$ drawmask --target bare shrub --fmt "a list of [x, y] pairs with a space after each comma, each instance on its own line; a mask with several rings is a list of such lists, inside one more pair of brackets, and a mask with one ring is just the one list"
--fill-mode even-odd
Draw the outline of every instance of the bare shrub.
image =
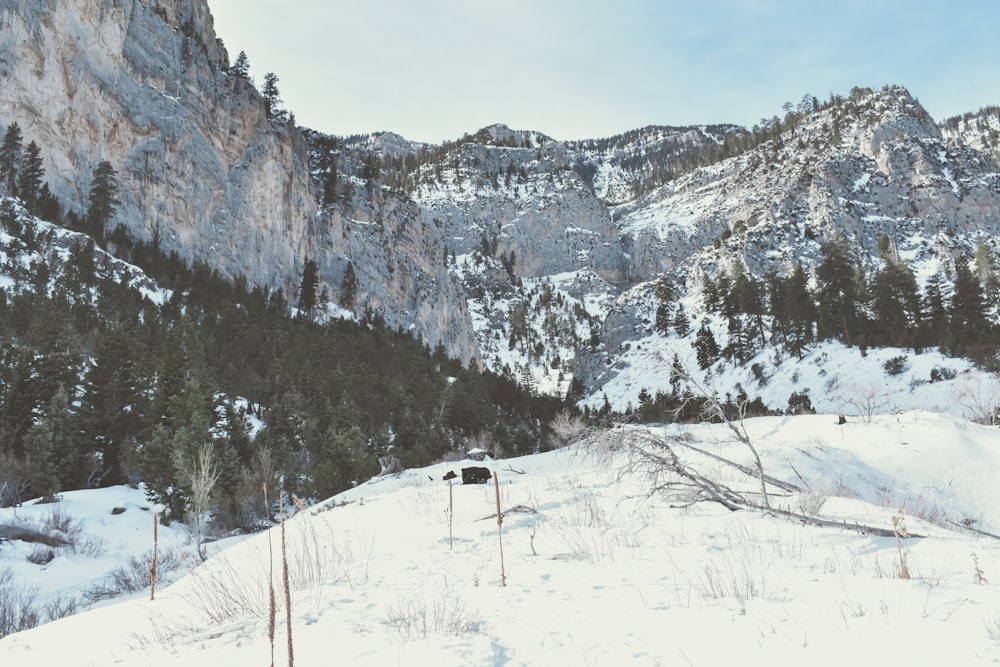
[[884, 410], [889, 399], [889, 393], [884, 383], [877, 379], [854, 383], [846, 387], [837, 395], [837, 399], [846, 405], [851, 406], [865, 423], [871, 423], [874, 415]]
[[973, 372], [964, 374], [957, 382], [952, 392], [954, 400], [963, 408], [965, 416], [976, 423], [993, 426], [1000, 425], [1000, 379], [997, 375]]
[[14, 579], [11, 569], [8, 567], [0, 570], [0, 637], [35, 627], [41, 623], [41, 615], [35, 604], [37, 593], [35, 588], [18, 584]]
[[402, 601], [388, 609], [379, 622], [398, 636], [401, 641], [406, 642], [418, 639], [426, 639], [432, 635], [457, 635], [467, 633], [477, 633], [482, 631], [482, 622], [478, 618], [478, 612], [468, 612], [461, 601], [455, 597], [451, 591], [446, 589], [435, 600], [417, 599]]
[[[249, 560], [255, 565], [249, 568], [242, 562], [238, 565], [230, 560], [226, 552], [218, 554], [190, 573], [194, 583], [185, 599], [200, 613], [202, 621], [221, 624], [243, 621], [248, 618], [269, 618], [273, 604], [275, 613], [281, 606], [282, 598], [269, 584], [272, 580], [272, 562], [278, 572], [283, 569], [280, 552], [271, 552], [265, 544], [261, 544], [259, 557]], [[331, 531], [317, 531], [311, 516], [301, 515], [298, 519], [288, 522], [286, 554], [290, 590], [294, 592], [309, 592], [318, 598], [321, 586], [342, 581], [366, 581], [371, 551], [356, 552], [349, 541], [336, 539]]]
[[557, 414], [550, 423], [550, 428], [553, 435], [553, 443], [555, 447], [559, 448], [567, 446], [574, 443], [586, 432], [587, 428], [585, 420], [579, 415], [572, 412], [568, 409], [564, 409]]
[[55, 557], [55, 553], [53, 549], [41, 545], [37, 545], [27, 557], [28, 561], [36, 565], [44, 565], [52, 561]]
[[804, 515], [813, 517], [819, 515], [827, 499], [825, 495], [814, 491], [810, 489], [806, 489], [796, 494], [796, 501], [800, 510]]
[[31, 487], [32, 472], [30, 467], [24, 459], [15, 456], [10, 452], [0, 448], [0, 507], [20, 506]]
[[57, 536], [65, 541], [68, 547], [75, 553], [77, 544], [78, 544], [83, 533], [83, 526], [82, 521], [75, 519], [64, 512], [61, 508], [57, 506], [48, 514], [42, 520], [42, 530], [53, 536]]
[[[133, 556], [110, 571], [102, 581], [86, 587], [82, 592], [84, 599], [89, 603], [116, 598], [128, 594], [149, 589], [152, 582], [151, 566], [153, 561], [153, 552], [147, 555]], [[157, 552], [157, 575], [179, 569], [184, 563], [179, 551], [174, 548]]]
[[703, 599], [733, 598], [745, 602], [755, 598], [782, 599], [773, 585], [768, 582], [767, 577], [768, 570], [744, 559], [740, 559], [735, 569], [730, 562], [720, 563], [711, 562], [704, 565], [702, 572], [690, 581], [694, 589]]

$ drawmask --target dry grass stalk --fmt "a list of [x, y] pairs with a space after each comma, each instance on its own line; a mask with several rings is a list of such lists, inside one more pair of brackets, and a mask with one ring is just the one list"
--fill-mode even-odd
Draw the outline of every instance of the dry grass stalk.
[[[274, 647], [276, 615], [276, 606], [275, 593], [273, 583], [273, 553], [270, 530], [268, 530], [269, 579], [268, 583], [269, 595], [269, 604], [268, 635], [271, 651], [271, 667], [274, 667]], [[268, 523], [270, 523], [270, 517], [269, 504], [267, 492], [267, 484], [265, 481], [262, 485], [264, 499], [265, 513]]]
[[285, 524], [285, 516], [282, 512], [281, 528], [282, 572], [283, 585], [285, 596], [288, 658], [288, 667], [294, 667], [294, 656], [292, 632], [291, 588], [290, 583]]
[[499, 482], [497, 473], [494, 471], [493, 476], [495, 484], [497, 513], [498, 533], [500, 556], [502, 586], [506, 587], [506, 578], [503, 553], [502, 536], [502, 513], [500, 501]]
[[158, 532], [158, 517], [155, 511], [152, 513], [153, 521], [153, 539], [154, 543], [150, 568], [150, 601], [155, 600], [155, 591], [157, 571]]
[[910, 537], [904, 523], [903, 511], [899, 510], [898, 514], [893, 515], [891, 519], [895, 536], [899, 558], [900, 569], [899, 576], [902, 579], [910, 579], [911, 577], [908, 566], [906, 555], [902, 545], [902, 539]]

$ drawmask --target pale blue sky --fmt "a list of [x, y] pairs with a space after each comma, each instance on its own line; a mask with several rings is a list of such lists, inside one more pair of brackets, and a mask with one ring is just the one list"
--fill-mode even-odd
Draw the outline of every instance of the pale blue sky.
[[267, 71], [277, 74], [282, 97], [299, 124], [337, 136], [389, 129], [413, 140], [438, 143], [498, 122], [520, 129], [537, 130], [562, 140], [604, 137], [650, 124], [677, 125], [731, 122], [749, 127], [763, 118], [782, 114], [782, 105], [810, 94], [825, 100], [831, 92], [846, 95], [853, 86], [879, 87], [887, 83], [905, 85], [936, 120], [1000, 103], [1000, 0], [513, 0], [495, 3], [465, 0], [207, 0], [232, 61], [241, 49], [247, 53], [258, 87]]

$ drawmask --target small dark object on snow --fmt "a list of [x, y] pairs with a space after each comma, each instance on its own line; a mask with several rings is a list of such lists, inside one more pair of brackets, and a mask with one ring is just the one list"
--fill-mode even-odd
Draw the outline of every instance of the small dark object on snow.
[[839, 415], [838, 416], [838, 425], [842, 425], [847, 423], [847, 420], [845, 415], [841, 414]]
[[443, 480], [447, 481], [452, 479], [457, 478], [457, 474], [453, 471], [449, 471], [448, 473], [444, 475]]
[[462, 468], [462, 480], [463, 484], [479, 484], [486, 483], [492, 479], [492, 473], [487, 467], [471, 467], [469, 468]]
[[127, 509], [124, 507], [114, 507], [111, 511], [111, 515], [116, 515], [124, 513]]

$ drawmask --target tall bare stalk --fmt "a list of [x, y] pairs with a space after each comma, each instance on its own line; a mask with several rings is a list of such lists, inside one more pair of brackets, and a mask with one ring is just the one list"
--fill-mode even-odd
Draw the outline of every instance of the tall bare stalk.
[[506, 587], [506, 578], [504, 562], [502, 539], [502, 512], [500, 502], [499, 481], [497, 473], [494, 471], [493, 476], [495, 484], [497, 513], [498, 533], [500, 556], [502, 586]]
[[285, 518], [284, 512], [282, 512], [281, 519], [281, 535], [282, 569], [283, 586], [285, 597], [287, 638], [288, 658], [288, 667], [294, 667], [294, 656], [292, 632], [292, 608], [290, 580], [286, 541]]
[[151, 590], [150, 597], [151, 602], [155, 599], [155, 589], [157, 573], [158, 532], [158, 516], [156, 511], [152, 512], [153, 520], [153, 549], [150, 570], [150, 586]]
[[[271, 659], [270, 666], [274, 667], [275, 632], [276, 616], [276, 602], [273, 581], [273, 552], [270, 527], [268, 533], [269, 561], [269, 580], [268, 584], [269, 594], [269, 604], [268, 635], [271, 652]], [[265, 509], [265, 516], [270, 525], [271, 520], [266, 481], [262, 485]]]

